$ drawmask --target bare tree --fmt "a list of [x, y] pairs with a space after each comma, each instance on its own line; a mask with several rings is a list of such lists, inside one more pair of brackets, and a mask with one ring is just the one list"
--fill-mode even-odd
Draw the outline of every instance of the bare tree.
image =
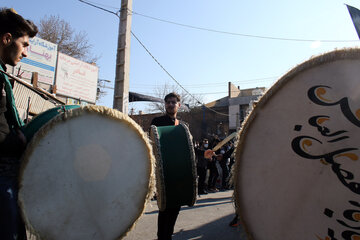
[[96, 62], [99, 58], [98, 56], [94, 56], [91, 52], [92, 46], [89, 42], [88, 38], [86, 33], [82, 31], [77, 32], [73, 29], [69, 23], [62, 19], [58, 16], [51, 15], [48, 17], [46, 16], [40, 20], [39, 27], [39, 31], [38, 36], [41, 38], [56, 44], [58, 45], [58, 51], [68, 55], [86, 62], [91, 63]]
[[[165, 83], [165, 84], [154, 89], [155, 96], [160, 98], [163, 99], [167, 94], [171, 92], [175, 92], [180, 95], [181, 99], [181, 106], [179, 110], [179, 112], [185, 112], [190, 111], [190, 109], [194, 107], [199, 106], [202, 104], [201, 102], [203, 98], [202, 95], [191, 95], [176, 85], [171, 85], [167, 83]], [[165, 109], [164, 102], [161, 103], [157, 102], [152, 102], [151, 107], [148, 111], [165, 113]]]
[[[39, 27], [39, 31], [38, 36], [43, 39], [49, 41], [58, 45], [58, 51], [65, 54], [80, 60], [90, 63], [96, 63], [100, 56], [94, 56], [91, 52], [92, 46], [89, 42], [86, 32], [81, 31], [77, 32], [73, 29], [69, 23], [62, 19], [58, 16], [51, 15], [48, 17], [46, 16], [40, 20]], [[98, 81], [97, 94], [97, 100], [107, 94], [104, 90], [103, 82]]]

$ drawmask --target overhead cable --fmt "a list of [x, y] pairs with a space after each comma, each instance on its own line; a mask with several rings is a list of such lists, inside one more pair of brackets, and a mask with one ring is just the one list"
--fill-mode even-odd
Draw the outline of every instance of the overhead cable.
[[153, 55], [139, 39], [133, 32], [132, 30], [131, 33], [133, 36], [145, 50], [153, 59], [168, 76], [181, 88], [195, 100], [197, 101], [197, 103], [202, 105], [206, 108], [220, 115], [229, 116], [228, 114], [223, 114], [225, 113], [218, 112], [208, 107], [203, 103], [200, 101], [188, 91], [167, 71], [162, 65]]
[[180, 26], [199, 30], [218, 33], [230, 35], [240, 36], [245, 37], [256, 38], [274, 40], [286, 41], [307, 42], [312, 42], [317, 41], [330, 43], [343, 42], [359, 42], [359, 40], [328, 40], [308, 39], [290, 38], [276, 37], [268, 36], [256, 35], [240, 33], [226, 31], [207, 28], [190, 25], [176, 22], [154, 17], [136, 12], [133, 11], [128, 9], [129, 12], [135, 15], [137, 15], [154, 20], [163, 22]]
[[[235, 85], [236, 84], [244, 84], [244, 85], [257, 83], [268, 82], [269, 82], [270, 79], [278, 79], [278, 77], [268, 77], [266, 78], [261, 78], [244, 80], [234, 81], [229, 82]], [[206, 88], [212, 87], [223, 86], [224, 84], [228, 84], [229, 80], [225, 82], [206, 83], [202, 84], [183, 84], [184, 87], [195, 88], [201, 88], [208, 87]], [[157, 84], [138, 84], [134, 83], [136, 84], [132, 84], [132, 86], [137, 86], [137, 87], [141, 86], [148, 87], [157, 87], [161, 85]]]
[[[276, 37], [250, 34], [240, 33], [226, 31], [207, 28], [195, 26], [193, 25], [185, 24], [172, 21], [151, 16], [136, 12], [132, 10], [128, 9], [126, 10], [131, 14], [140, 16], [154, 20], [180, 26], [199, 30], [230, 35], [240, 36], [245, 37], [265, 39], [274, 40], [286, 41], [307, 42], [313, 42], [317, 41], [329, 43], [346, 42], [359, 42], [360, 40], [330, 40], [326, 39], [322, 40], [316, 39], [310, 39], [290, 38]], [[79, 1], [100, 9], [109, 12], [118, 16], [120, 9], [116, 7], [108, 6], [102, 4], [89, 1], [87, 1], [79, 0]], [[101, 5], [110, 8], [117, 9], [117, 12], [113, 12], [98, 6], [97, 5]]]
[[[209, 109], [209, 110], [221, 115], [230, 116], [227, 114], [221, 113], [209, 108], [202, 103], [196, 98], [188, 91], [171, 75], [160, 63], [151, 53], [139, 39], [131, 30], [131, 33], [134, 37], [146, 51], [161, 68], [170, 78], [174, 81], [187, 93], [195, 100], [198, 102], [196, 103], [203, 105], [204, 107]], [[78, 0], [93, 7], [97, 8], [115, 15], [120, 19], [120, 10], [116, 12], [113, 12], [104, 8], [98, 6], [91, 3], [87, 1], [82, 0]], [[128, 11], [129, 13], [129, 9], [127, 9]]]
[[113, 8], [111, 9], [119, 10], [119, 7], [117, 7], [111, 6], [96, 2], [90, 1], [86, 1], [86, 2], [79, 0], [80, 1], [85, 3], [89, 3], [93, 4], [94, 8], [96, 5], [96, 7], [100, 6], [108, 8]]

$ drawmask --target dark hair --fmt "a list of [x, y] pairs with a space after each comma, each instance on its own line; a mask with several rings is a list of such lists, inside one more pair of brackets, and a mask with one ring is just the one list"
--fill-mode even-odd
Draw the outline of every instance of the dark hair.
[[180, 95], [176, 94], [178, 93], [172, 92], [168, 94], [167, 94], [164, 99], [166, 103], [167, 99], [172, 98], [176, 98], [179, 103], [180, 101]]
[[0, 11], [0, 36], [1, 36], [6, 33], [10, 33], [14, 39], [27, 35], [31, 38], [35, 36], [38, 32], [38, 28], [36, 26], [32, 21], [24, 19], [24, 18], [15, 12], [15, 10], [8, 8], [1, 8]]

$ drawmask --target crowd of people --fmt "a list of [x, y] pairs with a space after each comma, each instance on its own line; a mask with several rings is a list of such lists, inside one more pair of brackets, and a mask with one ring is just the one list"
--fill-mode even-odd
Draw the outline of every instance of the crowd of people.
[[[233, 189], [233, 186], [231, 182], [231, 173], [234, 166], [235, 161], [234, 156], [234, 143], [231, 141], [222, 146], [219, 150], [218, 149], [212, 157], [206, 158], [199, 154], [196, 155], [197, 166], [198, 182], [198, 194], [200, 195]], [[220, 141], [216, 135], [212, 140], [210, 145], [208, 139], [204, 138], [201, 142], [202, 143], [196, 142], [194, 144], [195, 149], [199, 149], [204, 151], [208, 149], [213, 149]], [[237, 213], [229, 224], [229, 226], [233, 227], [237, 227], [241, 222]]]
[[[215, 153], [211, 158], [205, 158], [201, 155], [196, 155], [197, 166], [198, 182], [198, 194], [205, 194], [212, 193], [220, 191], [225, 191], [231, 189], [229, 182], [230, 178], [231, 169], [234, 163], [233, 150], [234, 152], [234, 146], [233, 142], [228, 142], [218, 150]], [[209, 149], [213, 149], [221, 140], [215, 135], [211, 140], [204, 138], [201, 143], [195, 142], [194, 147], [204, 151]]]

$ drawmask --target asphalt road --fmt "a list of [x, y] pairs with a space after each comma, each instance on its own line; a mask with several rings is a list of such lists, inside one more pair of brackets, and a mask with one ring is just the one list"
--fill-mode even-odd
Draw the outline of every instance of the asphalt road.
[[[233, 191], [226, 191], [224, 192], [210, 193], [206, 195], [201, 195], [198, 199], [196, 204], [192, 207], [182, 207], [177, 220], [174, 231], [173, 240], [197, 239], [208, 240], [218, 240], [234, 239], [247, 240], [246, 235], [244, 230], [241, 225], [238, 227], [230, 227], [229, 224], [234, 217], [234, 207], [232, 199]], [[134, 227], [123, 240], [151, 240], [156, 239], [158, 209], [156, 201], [151, 201], [147, 204], [145, 212], [136, 224], [135, 229]]]

